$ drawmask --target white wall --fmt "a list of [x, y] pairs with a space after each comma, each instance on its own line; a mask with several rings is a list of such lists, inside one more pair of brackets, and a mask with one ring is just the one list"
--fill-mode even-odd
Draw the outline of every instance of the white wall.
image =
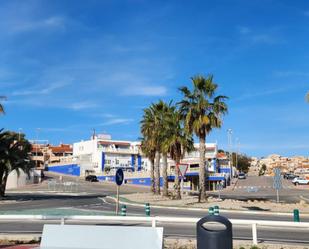
[[28, 177], [28, 176], [24, 171], [20, 170], [20, 174], [19, 177], [17, 173], [15, 170], [11, 172], [10, 173], [8, 177], [6, 185], [6, 189], [11, 189], [18, 188], [24, 186], [28, 184], [39, 183], [41, 180], [41, 175], [40, 170], [32, 170], [30, 173], [30, 177]]

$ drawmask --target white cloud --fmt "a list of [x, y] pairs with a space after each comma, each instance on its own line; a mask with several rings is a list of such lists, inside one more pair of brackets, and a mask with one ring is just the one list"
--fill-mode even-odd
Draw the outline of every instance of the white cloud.
[[128, 124], [134, 121], [134, 119], [128, 118], [112, 118], [101, 124], [103, 126], [111, 125], [120, 124]]
[[[232, 101], [240, 101], [249, 99], [254, 98], [262, 97], [266, 96], [270, 96], [275, 94], [284, 93], [295, 89], [295, 86], [293, 85], [289, 85], [287, 86], [281, 87], [277, 87], [265, 89], [260, 91], [255, 91], [253, 90], [247, 93], [245, 93], [236, 98], [232, 98]], [[298, 87], [302, 87], [304, 85], [300, 84], [299, 83]]]
[[238, 27], [239, 32], [242, 34], [247, 34], [251, 33], [251, 29], [247, 27], [243, 26], [239, 26], [241, 27]]
[[82, 102], [78, 102], [67, 105], [66, 108], [74, 110], [80, 110], [94, 108], [98, 107], [98, 105], [94, 103], [90, 102], [84, 102], [80, 101]]
[[279, 77], [298, 77], [296, 76], [303, 77], [308, 77], [309, 75], [309, 73], [308, 72], [296, 71], [286, 70], [288, 71], [276, 71], [274, 72], [274, 76]]
[[251, 39], [254, 43], [258, 43], [273, 44], [278, 42], [278, 40], [272, 35], [264, 33], [265, 34], [261, 33], [263, 34], [257, 34], [252, 36]]
[[18, 20], [13, 20], [10, 24], [10, 31], [14, 33], [27, 32], [42, 29], [64, 29], [65, 25], [64, 18], [57, 16], [53, 16], [48, 18], [39, 20], [22, 20], [16, 19]]
[[278, 36], [273, 33], [275, 32], [271, 31], [266, 31], [258, 32], [248, 27], [244, 26], [241, 26], [237, 27], [238, 31], [241, 35], [243, 38], [248, 39], [251, 43], [256, 44], [275, 44], [279, 42]]
[[152, 86], [139, 85], [135, 86], [129, 86], [122, 90], [121, 94], [123, 95], [130, 96], [162, 96], [166, 95], [167, 91], [167, 88], [163, 86]]
[[41, 84], [35, 88], [31, 89], [22, 90], [16, 91], [12, 93], [12, 96], [21, 96], [34, 95], [49, 94], [56, 90], [60, 89], [70, 84], [71, 84], [69, 80], [68, 81], [62, 82], [58, 82], [51, 84], [47, 86], [43, 86], [43, 84]]

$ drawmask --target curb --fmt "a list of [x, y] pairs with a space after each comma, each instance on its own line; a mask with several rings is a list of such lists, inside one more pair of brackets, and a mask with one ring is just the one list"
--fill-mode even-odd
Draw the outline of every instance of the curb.
[[[230, 213], [247, 214], [264, 215], [268, 215], [287, 216], [293, 216], [293, 213], [274, 212], [256, 211], [250, 211], [234, 210], [220, 209], [220, 212], [223, 213]], [[181, 207], [165, 206], [151, 205], [152, 208], [163, 209], [177, 210], [181, 210], [201, 212], [201, 211], [206, 212], [204, 211], [208, 212], [207, 209], [208, 208], [191, 208]], [[144, 204], [137, 203], [133, 203], [126, 201], [121, 201], [120, 199], [119, 203], [121, 204], [133, 206], [138, 207], [144, 207]], [[110, 196], [106, 196], [105, 198], [109, 198], [116, 202], [117, 199], [114, 197]], [[309, 217], [309, 213], [302, 213], [302, 216], [305, 217]], [[102, 199], [104, 198], [99, 198]]]
[[301, 195], [300, 196], [299, 195], [300, 199], [305, 200], [303, 201], [309, 202], [309, 198], [306, 198]]
[[0, 234], [0, 240], [2, 241], [17, 242], [21, 244], [31, 244], [40, 242], [41, 238], [41, 234], [21, 234], [15, 233], [17, 234]]

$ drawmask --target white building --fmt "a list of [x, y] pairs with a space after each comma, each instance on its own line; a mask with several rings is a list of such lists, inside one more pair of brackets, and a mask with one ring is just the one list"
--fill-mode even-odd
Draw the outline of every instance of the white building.
[[82, 175], [88, 172], [92, 172], [98, 174], [102, 174], [106, 172], [113, 171], [117, 168], [122, 168], [127, 171], [133, 172], [136, 171], [140, 171], [149, 167], [148, 158], [142, 158], [140, 148], [140, 142], [134, 142], [118, 140], [112, 140], [109, 135], [99, 135], [91, 138], [90, 140], [78, 142], [73, 144], [73, 157], [76, 162], [80, 165], [81, 169], [80, 175]]

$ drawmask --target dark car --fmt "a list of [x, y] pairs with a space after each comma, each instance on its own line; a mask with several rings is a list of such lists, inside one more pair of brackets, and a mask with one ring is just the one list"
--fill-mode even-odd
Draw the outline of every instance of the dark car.
[[289, 180], [293, 180], [294, 178], [298, 177], [298, 176], [291, 173], [286, 175], [285, 174], [284, 178]]
[[97, 176], [95, 175], [89, 175], [85, 177], [85, 180], [91, 182], [98, 182]]

